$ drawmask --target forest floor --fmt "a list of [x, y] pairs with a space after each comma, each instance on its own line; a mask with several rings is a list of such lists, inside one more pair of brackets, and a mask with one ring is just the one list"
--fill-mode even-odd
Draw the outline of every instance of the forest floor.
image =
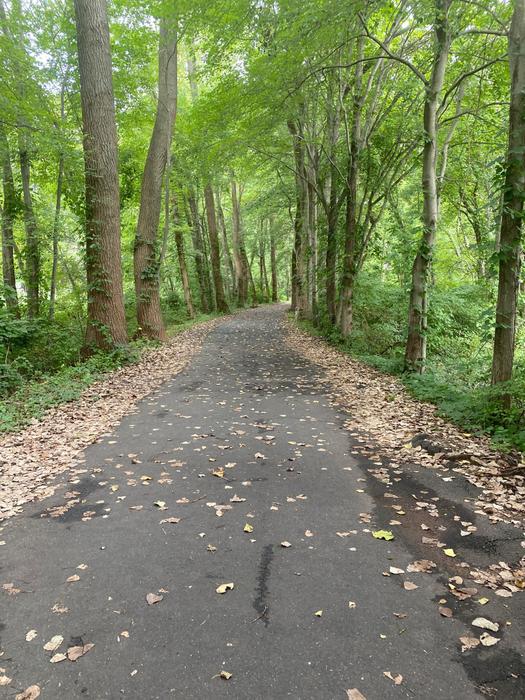
[[483, 441], [466, 436], [439, 419], [432, 408], [407, 397], [398, 384], [294, 328], [279, 305], [247, 311], [182, 333], [145, 363], [120, 370], [77, 401], [55, 410], [19, 434], [2, 437], [0, 458], [16, 493], [3, 487], [4, 521], [0, 529], [0, 697], [38, 698], [275, 698], [375, 700], [400, 697], [442, 700], [499, 697], [509, 700], [525, 697], [523, 574], [523, 478]]

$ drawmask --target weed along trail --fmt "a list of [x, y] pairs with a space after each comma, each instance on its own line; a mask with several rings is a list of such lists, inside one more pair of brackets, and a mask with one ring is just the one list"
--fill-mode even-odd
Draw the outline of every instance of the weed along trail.
[[[184, 369], [140, 399], [134, 408], [50, 482], [54, 492], [28, 504], [0, 524], [0, 697], [53, 699], [291, 698], [304, 700], [418, 698], [473, 700], [485, 696], [517, 700], [525, 695], [523, 572], [520, 568], [523, 534], [513, 513], [492, 521], [476, 503], [480, 489], [452, 467], [429, 468], [420, 450], [402, 459], [365, 431], [366, 423], [346, 400], [340, 385], [289, 322], [283, 304], [248, 310], [214, 324]], [[373, 400], [372, 379], [363, 375], [363, 394]], [[385, 416], [386, 431], [395, 417]]]

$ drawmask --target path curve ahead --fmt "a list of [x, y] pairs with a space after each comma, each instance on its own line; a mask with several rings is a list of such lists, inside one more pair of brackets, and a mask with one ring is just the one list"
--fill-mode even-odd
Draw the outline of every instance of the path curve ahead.
[[[506, 700], [523, 696], [523, 679], [509, 676], [509, 662], [518, 676], [524, 670], [517, 651], [519, 631], [496, 647], [461, 655], [457, 639], [466, 629], [464, 622], [439, 616], [436, 606], [447, 580], [442, 573], [383, 576], [392, 565], [403, 569], [417, 557], [401, 536], [390, 542], [373, 539], [370, 530], [386, 524], [375, 503], [366, 462], [351, 455], [352, 445], [341, 415], [331, 404], [317, 368], [289, 351], [285, 343], [283, 305], [245, 312], [218, 325], [188, 368], [140, 403], [137, 412], [123, 419], [118, 428], [85, 451], [85, 470], [48, 500], [33, 505], [7, 523], [2, 534], [0, 582], [14, 585], [1, 591], [0, 672], [13, 679], [0, 693], [6, 699], [35, 683], [41, 687], [41, 698], [56, 700], [76, 698], [199, 699], [294, 698], [304, 700], [345, 699], [348, 689], [357, 688], [369, 700], [388, 698], [472, 699], [481, 697], [480, 682], [496, 688]], [[96, 645], [78, 660], [49, 663], [54, 654], [91, 643]], [[48, 508], [63, 505], [77, 490], [82, 502], [53, 518]], [[42, 648], [56, 634], [65, 639], [53, 653]], [[147, 593], [163, 596], [159, 603], [147, 605]], [[235, 588], [219, 595], [216, 588], [232, 581]], [[383, 672], [404, 676], [397, 686]], [[416, 582], [418, 589], [404, 590], [403, 580]], [[233, 674], [229, 681], [218, 676], [222, 670]], [[486, 611], [471, 603], [472, 615]], [[38, 636], [25, 641], [30, 629]], [[159, 521], [180, 517], [179, 523]]]

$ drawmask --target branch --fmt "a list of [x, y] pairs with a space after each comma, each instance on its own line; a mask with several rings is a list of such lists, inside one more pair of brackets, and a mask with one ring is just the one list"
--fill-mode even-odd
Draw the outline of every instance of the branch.
[[416, 66], [406, 59], [396, 54], [393, 54], [383, 42], [370, 33], [360, 13], [358, 15], [366, 35], [368, 38], [378, 45], [389, 58], [397, 61], [408, 67], [419, 79], [426, 86], [430, 85], [427, 79]]

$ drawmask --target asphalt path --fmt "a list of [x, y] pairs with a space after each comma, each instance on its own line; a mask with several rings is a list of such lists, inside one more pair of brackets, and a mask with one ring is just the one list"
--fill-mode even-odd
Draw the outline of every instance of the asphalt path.
[[[426, 519], [461, 555], [479, 566], [514, 556], [520, 532], [471, 515], [480, 527], [476, 545], [458, 541], [453, 514], [463, 514], [468, 485], [446, 483], [418, 466], [388, 487], [369, 474], [373, 464], [360, 457], [317, 367], [291, 352], [285, 342], [283, 306], [272, 306], [245, 312], [218, 324], [187, 368], [137, 405], [115, 430], [87, 449], [53, 497], [30, 506], [3, 526], [0, 551], [0, 672], [13, 680], [0, 688], [0, 696], [10, 698], [36, 683], [43, 699], [288, 698], [315, 700], [347, 698], [347, 690], [357, 688], [367, 700], [390, 698], [470, 699], [491, 696], [508, 700], [525, 697], [523, 653], [523, 601], [499, 598], [480, 588], [491, 602], [482, 608], [474, 599], [459, 601], [446, 593], [457, 563], [421, 543], [420, 514], [411, 513], [414, 497], [441, 498], [440, 517]], [[499, 622], [498, 644], [461, 653], [459, 636], [483, 632], [470, 626], [477, 614]], [[388, 525], [395, 514], [384, 495], [389, 489], [406, 510], [403, 528]], [[438, 565], [429, 573], [406, 573], [406, 566], [425, 557]], [[396, 532], [393, 541], [376, 540], [371, 533], [381, 528]], [[439, 600], [446, 600], [454, 615], [447, 619], [438, 613]], [[64, 638], [54, 651], [42, 647], [56, 636]], [[85, 653], [73, 662], [66, 657], [71, 646]], [[386, 575], [392, 565], [405, 573]], [[234, 586], [219, 594], [222, 583]], [[405, 590], [407, 580], [418, 588]]]

